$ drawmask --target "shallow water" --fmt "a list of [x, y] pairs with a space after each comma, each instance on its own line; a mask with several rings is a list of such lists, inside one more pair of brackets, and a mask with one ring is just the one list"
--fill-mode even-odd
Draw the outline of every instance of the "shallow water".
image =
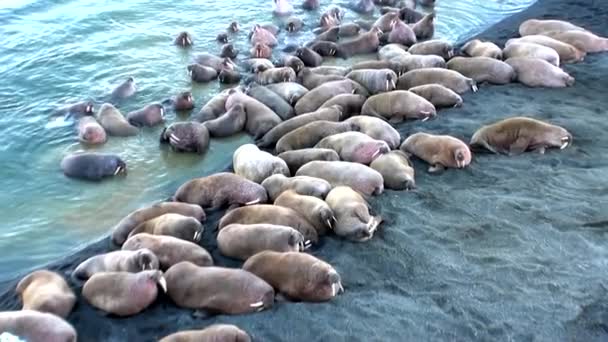
[[[68, 254], [103, 235], [123, 216], [142, 205], [168, 197], [183, 181], [222, 169], [230, 164], [232, 150], [251, 139], [244, 135], [213, 141], [205, 156], [179, 155], [159, 147], [158, 136], [162, 128], [144, 129], [138, 136], [129, 138], [109, 138], [108, 143], [94, 150], [119, 154], [128, 163], [129, 177], [97, 183], [82, 182], [64, 177], [59, 168], [60, 161], [66, 153], [84, 149], [77, 141], [72, 121], [54, 115], [54, 110], [67, 104], [90, 98], [96, 100], [96, 108], [110, 90], [128, 76], [135, 77], [139, 89], [138, 94], [118, 107], [124, 114], [152, 102], [161, 101], [178, 92], [191, 89], [197, 104], [196, 111], [221, 88], [216, 81], [207, 85], [192, 85], [187, 76], [185, 66], [196, 52], [219, 52], [220, 45], [214, 40], [217, 33], [224, 30], [230, 20], [237, 20], [247, 29], [255, 22], [271, 22], [270, 2], [231, 0], [181, 1], [175, 8], [172, 1], [149, 1], [43, 0], [35, 1], [5, 0], [0, 3], [0, 140], [0, 160], [3, 166], [0, 179], [0, 203], [3, 218], [0, 224], [0, 280], [14, 277], [16, 273]], [[457, 41], [489, 26], [503, 17], [527, 7], [534, 0], [451, 0], [439, 2], [436, 37]], [[185, 29], [194, 34], [195, 48], [185, 51], [171, 45], [174, 35]], [[312, 35], [307, 33], [290, 36], [281, 33], [279, 40], [283, 44], [303, 41]], [[303, 13], [296, 5], [297, 14], [305, 17], [307, 23], [317, 23], [319, 12]], [[235, 45], [246, 52], [245, 32], [240, 32]], [[169, 122], [188, 119], [188, 114], [169, 113]], [[354, 13], [347, 12], [346, 20], [358, 19]], [[332, 5], [327, 1], [322, 10]], [[347, 2], [333, 1], [339, 6]]]

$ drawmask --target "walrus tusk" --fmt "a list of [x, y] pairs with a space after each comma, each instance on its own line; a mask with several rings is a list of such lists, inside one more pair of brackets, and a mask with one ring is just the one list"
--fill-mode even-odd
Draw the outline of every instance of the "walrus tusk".
[[176, 135], [172, 133], [170, 136], [170, 139], [177, 141], [175, 142], [179, 142], [181, 141]]
[[427, 116], [420, 121], [424, 122], [426, 121], [429, 120], [430, 117], [428, 116]]
[[566, 148], [567, 146], [568, 148], [569, 143], [570, 142], [566, 141], [560, 146], [560, 150], [561, 148], [562, 150]]
[[391, 83], [392, 89], [396, 89], [396, 84], [394, 80], [392, 79], [391, 78]]
[[307, 249], [311, 247], [312, 243], [310, 240], [306, 240], [304, 243], [304, 249]]
[[448, 53], [448, 58], [452, 58], [454, 55], [453, 49], [452, 51], [451, 49]]
[[329, 219], [327, 219], [326, 222], [329, 228], [332, 229], [332, 227], [331, 220]]
[[158, 281], [158, 282], [162, 289], [165, 294], [167, 291], [167, 284], [165, 278], [162, 276], [161, 276]]
[[260, 202], [260, 199], [256, 199], [256, 200], [251, 201], [244, 204], [245, 205], [247, 206], [250, 205], [256, 204]]
[[187, 41], [185, 37], [182, 37], [182, 45], [186, 46], [184, 45], [186, 45], [186, 41]]
[[200, 232], [198, 231], [197, 230], [194, 234], [193, 240], [195, 241], [199, 241], [200, 239]]
[[122, 167], [120, 166], [118, 166], [115, 171], [114, 173], [114, 177], [115, 176], [121, 172]]
[[379, 148], [378, 150], [377, 148], [376, 153], [375, 151], [371, 158], [372, 160], [378, 155], [381, 153]]
[[163, 107], [161, 106], [160, 110], [160, 114], [163, 119], [165, 115], [165, 111]]
[[478, 90], [478, 88], [476, 84], [473, 84], [472, 87], [473, 92], [477, 92]]
[[385, 86], [387, 93], [389, 90], [389, 82], [390, 81], [386, 80]]
[[342, 284], [341, 283], [340, 281], [339, 284], [338, 282], [340, 292], [343, 292], [341, 293], [345, 292], [345, 291]]
[[264, 304], [262, 301], [261, 301], [254, 303], [250, 304], [250, 307], [255, 308], [263, 308]]

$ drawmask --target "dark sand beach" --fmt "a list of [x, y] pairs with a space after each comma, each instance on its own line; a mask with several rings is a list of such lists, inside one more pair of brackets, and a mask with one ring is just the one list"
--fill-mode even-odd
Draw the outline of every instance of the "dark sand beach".
[[[608, 309], [606, 280], [608, 276], [608, 134], [608, 97], [608, 54], [589, 54], [583, 63], [565, 65], [564, 69], [576, 78], [576, 86], [564, 89], [531, 89], [518, 84], [503, 86], [482, 86], [479, 92], [465, 95], [463, 107], [440, 111], [436, 120], [401, 124], [398, 128], [403, 137], [419, 131], [454, 135], [468, 142], [472, 134], [482, 125], [515, 115], [527, 115], [563, 126], [574, 135], [574, 145], [562, 151], [550, 150], [544, 155], [530, 153], [515, 157], [475, 153], [472, 164], [464, 170], [449, 170], [440, 175], [429, 175], [423, 163], [416, 161], [417, 190], [410, 192], [387, 191], [372, 200], [372, 206], [386, 221], [370, 242], [356, 244], [328, 237], [311, 253], [333, 265], [341, 275], [346, 292], [330, 302], [320, 304], [277, 302], [274, 308], [257, 314], [195, 318], [191, 311], [177, 308], [165, 295], [140, 315], [123, 319], [106, 316], [89, 305], [80, 296], [76, 307], [67, 320], [77, 328], [80, 341], [152, 341], [179, 330], [203, 328], [214, 323], [233, 323], [244, 329], [257, 341], [608, 341]], [[603, 36], [608, 36], [608, 2], [604, 0], [569, 1], [559, 0], [540, 0], [526, 11], [504, 20], [478, 36], [501, 45], [509, 38], [516, 37], [519, 24], [528, 18], [556, 18], [570, 21]], [[50, 264], [48, 268], [68, 274], [84, 259], [108, 250], [109, 240], [105, 238], [74, 255]], [[222, 213], [209, 213], [202, 245], [211, 252], [217, 265], [237, 267], [241, 264], [221, 256], [216, 247], [214, 229]], [[14, 292], [16, 280], [0, 284], [0, 310], [17, 310], [20, 304]], [[82, 287], [71, 282], [79, 295]]]

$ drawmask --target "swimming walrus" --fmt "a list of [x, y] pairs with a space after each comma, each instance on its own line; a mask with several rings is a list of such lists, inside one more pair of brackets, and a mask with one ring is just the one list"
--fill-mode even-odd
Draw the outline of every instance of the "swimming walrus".
[[80, 152], [68, 155], [61, 160], [61, 168], [64, 174], [68, 177], [92, 181], [99, 181], [105, 178], [115, 176], [121, 174], [126, 176], [127, 170], [127, 165], [121, 158], [115, 155], [109, 154], [90, 152]]
[[456, 71], [440, 68], [426, 68], [424, 69], [418, 69], [409, 71], [400, 77], [396, 87], [399, 89], [406, 90], [416, 86], [435, 83], [443, 85], [459, 94], [463, 94], [472, 89], [475, 93], [478, 89], [475, 80], [464, 76]]
[[398, 77], [394, 71], [390, 69], [357, 69], [359, 70], [354, 70], [347, 74], [346, 77], [358, 83], [367, 89], [368, 92], [373, 95], [384, 92], [395, 90]]
[[140, 224], [131, 231], [128, 237], [129, 238], [137, 234], [146, 233], [153, 235], [163, 235], [172, 236], [186, 241], [197, 242], [201, 239], [204, 228], [198, 219], [192, 217], [174, 213], [167, 213]]
[[306, 148], [296, 150], [288, 151], [278, 154], [277, 156], [285, 161], [288, 166], [290, 170], [291, 174], [295, 174], [300, 167], [305, 164], [311, 161], [317, 160], [330, 161], [336, 161], [340, 160], [340, 156], [332, 149], [318, 148]]
[[170, 268], [165, 274], [167, 282], [167, 294], [173, 301], [179, 307], [225, 314], [240, 314], [256, 312], [273, 307], [275, 293], [272, 287], [263, 280], [251, 273], [244, 270], [220, 267], [201, 267], [189, 262], [181, 262]]
[[256, 139], [261, 137], [278, 124], [282, 122], [281, 118], [276, 113], [259, 101], [247, 95], [241, 91], [233, 88], [229, 91], [229, 95], [226, 100], [225, 107], [228, 111], [232, 106], [238, 103], [243, 105], [247, 114], [247, 118], [245, 126], [246, 131]]
[[311, 90], [327, 82], [343, 80], [346, 78], [344, 76], [334, 75], [323, 75], [312, 72], [309, 68], [305, 67], [298, 74], [298, 81], [305, 87], [310, 90]]
[[210, 254], [203, 248], [195, 243], [170, 236], [162, 235], [153, 235], [146, 233], [141, 233], [131, 237], [122, 245], [122, 250], [138, 250], [144, 248], [151, 250], [158, 258], [161, 270], [167, 270], [172, 266], [182, 261], [188, 261], [201, 266], [209, 266], [213, 265], [213, 260]]
[[165, 293], [167, 290], [167, 284], [162, 272], [158, 270], [150, 270], [137, 273], [121, 272], [107, 272], [97, 273], [87, 280], [82, 289], [82, 295], [87, 301], [91, 305], [107, 313], [122, 317], [134, 315], [144, 310], [155, 301], [158, 293], [157, 284], [161, 287]]
[[252, 44], [258, 43], [262, 43], [270, 47], [277, 46], [278, 42], [274, 34], [265, 28], [259, 25], [260, 24], [255, 24], [252, 30], [252, 34], [250, 40]]
[[530, 19], [521, 23], [519, 27], [519, 33], [523, 38], [523, 36], [543, 34], [551, 31], [555, 32], [574, 31], [585, 31], [584, 28], [573, 24], [566, 21], [558, 20], [546, 20]]
[[165, 110], [163, 105], [158, 103], [155, 103], [148, 105], [141, 109], [127, 114], [127, 120], [130, 125], [137, 127], [151, 127], [160, 124], [164, 122], [164, 118]]
[[235, 59], [239, 53], [239, 50], [235, 48], [233, 44], [224, 44], [221, 49], [220, 56], [226, 58]]
[[210, 136], [206, 127], [200, 123], [192, 121], [188, 122], [176, 122], [163, 129], [160, 136], [160, 143], [168, 143], [176, 152], [191, 152], [201, 154], [205, 153], [208, 149]]
[[424, 85], [418, 86], [409, 89], [409, 91], [422, 97], [433, 104], [435, 108], [452, 107], [458, 107], [462, 105], [463, 101], [462, 97], [458, 94], [452, 90], [442, 85], [438, 84], [428, 84]]
[[143, 248], [138, 250], [126, 251], [121, 250], [93, 256], [80, 263], [71, 275], [77, 279], [86, 280], [96, 273], [105, 272], [125, 272], [136, 273], [147, 270], [158, 270], [160, 266], [157, 256], [150, 250], [146, 248]]
[[572, 135], [565, 129], [559, 126], [551, 124], [532, 118], [519, 116], [505, 119], [489, 125], [483, 126], [474, 133], [469, 144], [472, 148], [481, 148], [496, 153], [511, 155], [517, 155], [527, 151], [537, 151], [543, 154], [547, 148], [557, 147], [564, 149], [572, 144]]
[[335, 221], [334, 215], [331, 209], [324, 200], [314, 196], [302, 195], [293, 190], [288, 190], [281, 193], [274, 201], [274, 205], [292, 209], [297, 212], [309, 222], [311, 223], [316, 230], [319, 236], [327, 234], [328, 230], [331, 230]]
[[106, 143], [107, 139], [107, 135], [105, 131], [101, 125], [97, 121], [93, 116], [84, 116], [79, 119], [78, 124], [78, 139], [81, 143], [94, 145]]
[[204, 83], [209, 82], [216, 79], [218, 75], [218, 71], [211, 67], [198, 64], [189, 64], [187, 68], [188, 73], [192, 81], [199, 83]]
[[[246, 88], [245, 93], [249, 96], [257, 100], [265, 105], [272, 110], [283, 120], [288, 120], [294, 116], [294, 111], [293, 107], [277, 94], [271, 90], [263, 86], [253, 83]], [[294, 71], [290, 68], [286, 68], [292, 71]]]
[[424, 98], [411, 92], [404, 90], [397, 90], [391, 92], [374, 95], [368, 98], [361, 109], [361, 115], [369, 115], [387, 120], [392, 123], [397, 123], [407, 119], [417, 119], [425, 121], [436, 116], [436, 110], [432, 103], [431, 103]]
[[492, 42], [486, 41], [482, 41], [478, 39], [473, 39], [464, 44], [460, 49], [463, 54], [470, 57], [485, 57], [497, 59], [501, 61], [503, 57], [502, 53], [502, 49]]
[[384, 182], [384, 187], [388, 189], [399, 190], [411, 190], [416, 188], [414, 176], [415, 172], [413, 166], [406, 155], [401, 151], [395, 150], [379, 156], [370, 164], [370, 167], [378, 172], [383, 176]]
[[533, 43], [545, 46], [553, 49], [557, 52], [559, 56], [559, 60], [563, 63], [576, 63], [584, 60], [585, 55], [586, 57], [586, 52], [579, 49], [569, 44], [547, 36], [543, 35], [531, 35], [518, 38], [510, 39], [506, 42], [506, 46], [516, 42], [520, 42]]
[[336, 222], [333, 230], [336, 235], [349, 240], [359, 242], [363, 242], [372, 238], [382, 220], [380, 216], [372, 216], [369, 212], [370, 206], [359, 192], [348, 186], [336, 186], [327, 196], [326, 201], [333, 211], [336, 218]]
[[323, 200], [327, 194], [331, 189], [331, 185], [326, 180], [314, 177], [302, 176], [287, 177], [279, 174], [275, 174], [264, 181], [262, 185], [266, 190], [270, 199], [274, 202], [274, 201], [279, 195], [285, 191], [292, 190], [299, 194], [303, 195], [314, 196]]
[[288, 226], [297, 230], [304, 236], [305, 240], [309, 240], [315, 245], [318, 241], [318, 234], [316, 230], [306, 218], [296, 211], [292, 209], [273, 205], [260, 204], [237, 208], [227, 212], [220, 220], [218, 226], [220, 230], [229, 225], [234, 223], [243, 224], [256, 224], [263, 223]]
[[267, 178], [274, 174], [282, 174], [286, 176], [290, 176], [290, 173], [286, 163], [281, 159], [267, 152], [260, 150], [255, 144], [245, 144], [236, 149], [233, 155], [233, 167], [235, 174], [239, 175], [258, 184]]
[[503, 50], [503, 57], [506, 59], [518, 57], [525, 57], [542, 59], [548, 62], [557, 67], [560, 65], [560, 60], [559, 55], [555, 49], [542, 45], [534, 43], [526, 42], [513, 42], [513, 41], [509, 44], [507, 44]]
[[123, 100], [134, 95], [137, 90], [135, 81], [133, 77], [129, 77], [115, 88], [112, 91], [110, 95], [112, 101]]
[[19, 311], [8, 311], [0, 312], [0, 331], [9, 333], [30, 342], [77, 342], [77, 333], [73, 326], [63, 319], [56, 315], [32, 310], [21, 310]]
[[380, 195], [384, 189], [384, 181], [381, 174], [367, 166], [362, 164], [342, 161], [313, 161], [304, 165], [297, 171], [296, 176], [309, 176], [323, 179], [330, 183], [332, 187], [339, 186], [349, 186], [359, 192], [368, 196], [373, 195]]
[[344, 291], [339, 274], [331, 265], [309, 254], [292, 252], [279, 253], [272, 251], [265, 251], [257, 254], [248, 259], [243, 265], [243, 269], [253, 273], [266, 281], [280, 293], [291, 300], [318, 302], [327, 301]]
[[85, 116], [89, 116], [94, 114], [94, 105], [92, 101], [83, 101], [77, 103], [60, 108], [56, 111], [55, 111], [54, 115], [60, 116], [65, 115], [69, 117], [73, 117], [78, 118]]
[[193, 115], [192, 119], [197, 122], [202, 123], [206, 121], [216, 119], [222, 114], [226, 112], [225, 103], [228, 97], [229, 93], [229, 88], [212, 97], [202, 108], [197, 114]]
[[354, 123], [348, 122], [335, 122], [323, 120], [311, 122], [291, 131], [280, 138], [276, 144], [275, 149], [277, 153], [281, 153], [287, 151], [313, 147], [324, 138], [336, 134], [345, 132], [358, 130], [358, 127]]
[[111, 239], [114, 244], [121, 246], [126, 240], [132, 230], [142, 223], [168, 213], [175, 213], [195, 218], [202, 222], [206, 220], [206, 216], [201, 206], [195, 204], [171, 202], [161, 202], [134, 211], [119, 221], [112, 230]]
[[304, 0], [302, 4], [302, 7], [307, 10], [313, 10], [319, 8], [320, 5], [320, 1], [318, 0]]
[[241, 260], [246, 260], [253, 255], [264, 250], [271, 250], [279, 252], [299, 252], [310, 246], [310, 241], [305, 242], [304, 237], [301, 233], [293, 228], [286, 226], [260, 223], [262, 224], [232, 224], [227, 226], [220, 230], [217, 236], [217, 244], [220, 251], [224, 256]]
[[194, 103], [193, 97], [191, 92], [189, 91], [183, 91], [174, 96], [169, 100], [172, 104], [175, 111], [185, 111], [193, 109], [195, 104]]
[[287, 32], [294, 33], [300, 31], [304, 25], [303, 20], [297, 17], [292, 16], [288, 18], [285, 22], [285, 29]]
[[203, 122], [203, 124], [207, 129], [211, 137], [225, 137], [230, 136], [242, 131], [245, 126], [246, 118], [246, 113], [243, 105], [239, 103], [233, 106], [224, 114], [215, 119]]
[[544, 33], [545, 35], [571, 45], [582, 51], [589, 53], [594, 53], [608, 51], [608, 38], [602, 37], [587, 31], [583, 31], [571, 30], [573, 31], [558, 32], [552, 31]]
[[298, 102], [300, 98], [304, 96], [309, 90], [303, 86], [297, 83], [293, 82], [281, 82], [283, 83], [270, 84], [266, 86], [269, 89], [276, 93], [292, 106]]
[[456, 168], [461, 169], [470, 164], [472, 158], [470, 149], [464, 142], [459, 139], [446, 135], [436, 135], [420, 132], [409, 136], [400, 146], [400, 150], [415, 156], [430, 164], [428, 171], [432, 173], [442, 171], [446, 168]]
[[240, 342], [251, 342], [251, 337], [243, 330], [234, 325], [226, 324], [213, 324], [201, 330], [188, 330], [180, 331], [164, 337], [158, 341], [161, 342], [187, 342], [214, 341], [219, 342], [223, 341]]
[[16, 292], [22, 302], [22, 310], [34, 310], [54, 314], [65, 319], [70, 314], [76, 302], [76, 296], [63, 277], [57, 273], [46, 270], [39, 270], [31, 273], [20, 280], [16, 287]]
[[351, 116], [360, 114], [361, 109], [367, 98], [365, 96], [357, 94], [340, 94], [330, 99], [323, 103], [319, 110], [325, 108], [336, 106], [340, 106], [342, 113], [341, 119], [352, 117]]
[[464, 76], [471, 78], [478, 84], [486, 82], [493, 84], [501, 85], [510, 83], [516, 80], [516, 74], [514, 69], [509, 64], [497, 59], [486, 57], [453, 57], [447, 64], [447, 68], [458, 72]]
[[121, 137], [132, 136], [137, 135], [138, 131], [139, 131], [137, 127], [132, 126], [125, 118], [119, 110], [111, 104], [105, 102], [99, 109], [96, 114], [96, 118], [108, 135], [113, 136], [117, 136]]
[[224, 32], [220, 32], [216, 37], [216, 41], [220, 43], [228, 43], [228, 33]]
[[360, 14], [368, 14], [374, 12], [375, 8], [374, 4], [372, 0], [357, 0], [357, 2], [352, 4], [351, 4], [350, 8], [354, 11]]
[[376, 52], [380, 46], [380, 42], [379, 37], [384, 33], [381, 29], [377, 27], [373, 27], [370, 31], [362, 34], [350, 41], [338, 44], [338, 50], [336, 53], [336, 57], [348, 58], [358, 54], [363, 54]]
[[434, 39], [414, 44], [408, 50], [408, 52], [414, 55], [436, 55], [441, 57], [445, 60], [448, 60], [454, 56], [454, 49], [451, 43], [445, 40], [438, 39]]
[[250, 50], [250, 56], [253, 58], [263, 59], [267, 59], [271, 58], [272, 54], [272, 49], [268, 46], [262, 43], [259, 42], [254, 44]]
[[517, 81], [529, 87], [536, 87], [559, 88], [574, 86], [575, 78], [571, 76], [561, 68], [557, 67], [546, 61], [538, 58], [520, 57], [516, 57], [505, 60], [505, 62], [513, 67], [517, 77]]
[[224, 69], [234, 69], [235, 65], [230, 58], [226, 57], [223, 58], [212, 54], [206, 53], [202, 53], [194, 56], [194, 62], [201, 65], [213, 68], [218, 73]]
[[181, 47], [189, 47], [193, 45], [193, 40], [191, 36], [188, 32], [184, 31], [178, 34], [174, 41], [174, 44]]
[[365, 115], [356, 115], [346, 120], [346, 122], [354, 123], [359, 129], [358, 131], [374, 139], [384, 141], [390, 149], [394, 149], [399, 146], [401, 139], [399, 132], [384, 120], [378, 118]]
[[307, 47], [299, 47], [295, 52], [295, 56], [302, 60], [302, 61], [306, 67], [316, 67], [322, 64], [323, 58], [320, 54]]
[[415, 34], [418, 41], [429, 39], [433, 38], [435, 31], [435, 24], [434, 20], [437, 14], [433, 11], [433, 12], [427, 14], [420, 20], [411, 26]]
[[375, 139], [361, 132], [344, 132], [325, 137], [316, 144], [314, 148], [327, 148], [332, 149], [340, 155], [341, 160], [369, 165], [378, 155], [389, 152], [391, 150], [385, 141]]
[[364, 96], [368, 96], [368, 92], [364, 87], [349, 79], [344, 79], [346, 80], [328, 82], [317, 87], [304, 94], [297, 102], [294, 107], [296, 115], [313, 112], [319, 108], [323, 103], [337, 95], [342, 94], [359, 94]]

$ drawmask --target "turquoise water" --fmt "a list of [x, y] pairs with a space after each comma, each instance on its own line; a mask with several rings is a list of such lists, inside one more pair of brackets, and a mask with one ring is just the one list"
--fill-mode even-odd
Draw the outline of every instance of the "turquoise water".
[[[138, 87], [138, 94], [118, 107], [124, 114], [185, 90], [192, 90], [197, 106], [196, 111], [221, 88], [216, 81], [207, 85], [191, 85], [185, 68], [194, 54], [202, 52], [219, 52], [220, 46], [214, 39], [233, 20], [238, 20], [246, 30], [254, 23], [281, 22], [271, 15], [271, 1], [210, 0], [190, 1], [144, 1], [52, 0], [34, 1], [4, 0], [0, 3], [0, 159], [3, 166], [0, 179], [2, 218], [0, 222], [0, 279], [7, 279], [26, 269], [38, 266], [74, 251], [104, 235], [121, 218], [138, 207], [167, 197], [184, 181], [220, 170], [229, 165], [236, 147], [251, 140], [245, 135], [212, 140], [209, 151], [204, 156], [175, 154], [159, 146], [158, 137], [162, 128], [143, 129], [137, 137], [123, 138], [110, 137], [104, 146], [88, 149], [119, 154], [128, 164], [129, 176], [95, 184], [65, 178], [59, 167], [60, 160], [68, 153], [85, 149], [77, 140], [73, 123], [53, 114], [58, 107], [88, 99], [99, 101], [127, 76], [134, 76]], [[534, 0], [439, 0], [436, 36], [456, 42], [484, 29], [508, 15], [527, 8]], [[173, 36], [185, 29], [193, 34], [195, 45], [192, 50], [181, 50], [172, 45]], [[296, 14], [304, 18], [306, 23], [316, 23], [321, 11], [332, 5], [345, 5], [344, 1], [324, 1], [320, 11], [304, 13], [296, 6]], [[282, 44], [302, 42], [313, 35], [307, 31], [290, 37], [281, 32], [279, 40]], [[245, 31], [236, 36], [236, 45], [243, 52], [248, 51]], [[187, 120], [187, 115], [169, 112], [168, 122]], [[346, 21], [359, 19], [353, 12], [347, 12]]]

